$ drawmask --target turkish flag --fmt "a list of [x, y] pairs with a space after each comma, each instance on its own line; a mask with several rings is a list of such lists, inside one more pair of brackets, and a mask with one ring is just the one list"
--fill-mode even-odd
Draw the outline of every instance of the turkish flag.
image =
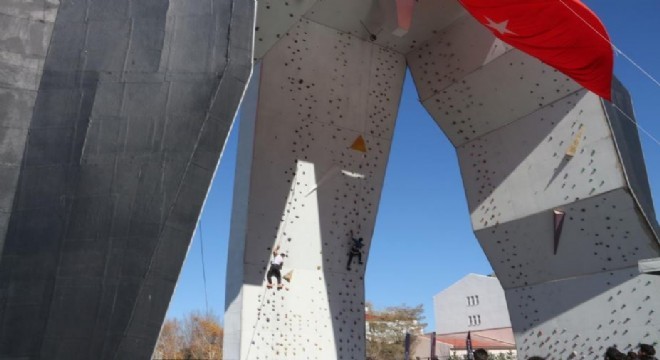
[[490, 30], [501, 40], [559, 70], [586, 88], [606, 99], [611, 101], [611, 85], [613, 73], [613, 52], [606, 29], [600, 20], [591, 10], [578, 0], [459, 0], [471, 15]]

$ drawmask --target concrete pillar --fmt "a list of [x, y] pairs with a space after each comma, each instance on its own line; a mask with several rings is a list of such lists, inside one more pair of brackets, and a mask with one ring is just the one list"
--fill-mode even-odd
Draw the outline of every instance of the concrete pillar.
[[[215, 0], [119, 0], [115, 1], [79, 0], [12, 2], [0, 4], [0, 75], [13, 74], [21, 79], [9, 79], [14, 88], [0, 91], [0, 131], [13, 133], [0, 137], [0, 156], [15, 154], [8, 165], [18, 172], [0, 188], [0, 214], [10, 206], [8, 231], [3, 231], [4, 218], [0, 215], [0, 239], [5, 239], [0, 264], [0, 358], [97, 359], [129, 359], [150, 357], [231, 123], [251, 72], [254, 7], [253, 1]], [[40, 57], [46, 56], [42, 77], [40, 73]], [[47, 28], [54, 27], [49, 41]]]
[[[354, 259], [351, 270], [347, 270], [348, 251], [351, 245], [350, 232], [365, 239], [363, 259], [366, 263], [384, 177], [405, 70], [405, 60], [402, 55], [320, 24], [303, 19], [289, 30], [287, 35], [274, 45], [261, 61], [258, 87], [250, 90], [240, 127], [238, 163], [227, 276], [224, 359], [363, 359], [365, 354], [364, 289], [364, 266]], [[292, 279], [283, 290], [266, 289], [265, 278], [273, 248], [278, 245], [286, 253], [283, 274], [292, 272]], [[360, 139], [364, 140], [365, 149], [361, 149]]]
[[[539, 355], [553, 360], [570, 357], [601, 358], [606, 347], [616, 344], [626, 351], [639, 342], [651, 342], [660, 331], [658, 316], [660, 279], [656, 276], [638, 274], [637, 261], [660, 255], [655, 218], [636, 128], [626, 116], [632, 118], [630, 99], [624, 88], [615, 80], [613, 103], [606, 102], [539, 61], [503, 44], [468, 16], [447, 29], [434, 40], [406, 56], [423, 104], [456, 147], [475, 233], [505, 290], [520, 357]], [[563, 226], [555, 244], [553, 216], [555, 210], [565, 213]]]

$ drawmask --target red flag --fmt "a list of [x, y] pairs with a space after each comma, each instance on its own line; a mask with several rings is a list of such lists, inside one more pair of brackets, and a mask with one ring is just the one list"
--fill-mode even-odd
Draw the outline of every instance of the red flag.
[[492, 31], [495, 36], [518, 49], [542, 61], [567, 75], [583, 86], [607, 100], [611, 100], [611, 86], [613, 71], [613, 52], [606, 29], [599, 19], [591, 10], [578, 0], [459, 0], [473, 17]]

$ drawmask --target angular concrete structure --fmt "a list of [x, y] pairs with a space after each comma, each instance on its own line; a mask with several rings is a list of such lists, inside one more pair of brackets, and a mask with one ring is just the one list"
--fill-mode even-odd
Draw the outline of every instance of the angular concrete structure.
[[[629, 97], [621, 85], [615, 82], [613, 103], [604, 102], [559, 72], [499, 41], [452, 1], [417, 1], [411, 27], [402, 33], [394, 1], [366, 2], [345, 1], [329, 2], [304, 1], [293, 3], [268, 2], [259, 4], [255, 37], [255, 56], [262, 59], [259, 79], [253, 79], [250, 101], [244, 105], [230, 249], [227, 281], [225, 356], [229, 359], [364, 359], [363, 269], [345, 270], [351, 229], [370, 239], [380, 193], [389, 140], [373, 122], [372, 95], [386, 96], [389, 108], [379, 109], [379, 114], [391, 114], [396, 108], [399, 85], [390, 78], [404, 70], [374, 61], [374, 54], [387, 54], [394, 58], [404, 56], [417, 86], [420, 100], [457, 149], [474, 230], [504, 287], [521, 358], [539, 354], [554, 360], [569, 357], [600, 358], [605, 348], [615, 343], [628, 349], [660, 332], [658, 288], [660, 280], [652, 275], [639, 275], [637, 261], [660, 256], [656, 223], [636, 129], [625, 116], [633, 117]], [[278, 246], [288, 254], [284, 272], [292, 271], [293, 279], [284, 291], [265, 288], [265, 277], [272, 248]], [[387, 147], [370, 149], [360, 159], [350, 145], [358, 135]], [[363, 174], [360, 184], [338, 172]], [[563, 227], [553, 228], [555, 211], [562, 215]], [[390, 130], [393, 118], [379, 125]], [[367, 184], [369, 197], [362, 196], [363, 184]], [[372, 91], [374, 83], [389, 88]], [[368, 210], [366, 219], [356, 209]]]
[[140, 0], [24, 1], [12, 0], [0, 6], [0, 245], [0, 359], [125, 359], [150, 357], [204, 200], [229, 129], [251, 71], [254, 4], [249, 1], [219, 0]]
[[[241, 122], [235, 196], [227, 279], [228, 283], [224, 359], [298, 359], [313, 351], [328, 359], [359, 359], [364, 357], [364, 267], [355, 260], [351, 271], [347, 271], [347, 256], [351, 243], [350, 232], [365, 238], [367, 250], [371, 239], [405, 73], [405, 60], [403, 55], [311, 21], [303, 20], [289, 30], [289, 34], [271, 48], [262, 60], [252, 84], [260, 86], [250, 90], [246, 105], [256, 104], [249, 112], [246, 107]], [[266, 290], [263, 282], [272, 249], [277, 246], [287, 254], [284, 271], [294, 271], [286, 290]], [[366, 150], [350, 147], [360, 139], [364, 140]]]
[[[471, 19], [467, 17], [446, 29], [438, 38], [407, 56], [422, 102], [456, 147], [475, 233], [505, 290], [519, 353], [524, 358], [535, 355], [558, 359], [571, 356], [600, 358], [607, 347], [616, 344], [629, 352], [639, 342], [653, 342], [655, 334], [660, 333], [660, 321], [655, 313], [660, 307], [660, 277], [638, 273], [638, 261], [659, 256], [658, 231], [636, 128], [626, 117], [633, 117], [630, 98], [621, 84], [615, 80], [612, 103], [601, 100], [558, 72], [515, 50], [509, 50]], [[565, 215], [555, 248], [552, 214], [555, 210]], [[454, 68], [430, 62], [447, 54], [459, 65]], [[459, 50], [453, 51], [446, 45], [468, 37]]]
[[[364, 359], [364, 265], [345, 270], [351, 231], [367, 240], [364, 255], [367, 261], [406, 65], [414, 77], [421, 102], [457, 148], [474, 230], [504, 287], [521, 356], [540, 355], [555, 359], [577, 356], [596, 359], [613, 342], [627, 348], [660, 332], [658, 276], [638, 273], [638, 260], [660, 257], [657, 226], [636, 129], [625, 117], [633, 115], [630, 100], [622, 85], [615, 83], [613, 103], [604, 102], [560, 73], [502, 43], [469, 17], [455, 0], [393, 1], [316, 1], [183, 0], [11, 0], [0, 7], [0, 359], [130, 359], [150, 356], [229, 128], [251, 72], [253, 60], [260, 60], [243, 112], [228, 266], [225, 359]], [[271, 251], [277, 245], [286, 252], [285, 273], [293, 270], [286, 290], [266, 290], [264, 279]], [[563, 214], [563, 227], [554, 227], [554, 213]]]

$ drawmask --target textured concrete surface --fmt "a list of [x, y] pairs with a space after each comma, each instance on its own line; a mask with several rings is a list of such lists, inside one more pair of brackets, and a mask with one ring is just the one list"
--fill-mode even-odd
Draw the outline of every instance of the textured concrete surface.
[[489, 329], [510, 328], [511, 326], [504, 290], [496, 277], [474, 274], [469, 274], [434, 296], [433, 301], [436, 328], [434, 330], [439, 334], [466, 333], [470, 331], [476, 331]]
[[[614, 341], [628, 349], [660, 332], [657, 276], [637, 274], [637, 260], [660, 256], [657, 227], [636, 129], [615, 109], [561, 74], [500, 42], [466, 15], [456, 0], [421, 0], [415, 3], [412, 26], [404, 36], [398, 32], [394, 1], [261, 1], [254, 25], [255, 2], [238, 0], [5, 0], [0, 9], [0, 358], [124, 359], [149, 358], [229, 128], [251, 70], [252, 58], [264, 59], [242, 127], [230, 251], [227, 288], [226, 355], [228, 359], [363, 359], [364, 266], [345, 271], [350, 229], [366, 239], [366, 263], [406, 62], [411, 69], [422, 103], [457, 148], [474, 230], [504, 287], [521, 356], [543, 355], [554, 360], [572, 355], [595, 359]], [[264, 276], [273, 245], [289, 253], [284, 272], [293, 271], [288, 290], [265, 291]], [[557, 208], [567, 213], [557, 253], [553, 254], [552, 213]], [[631, 101], [621, 84], [615, 84], [614, 103], [632, 117]], [[359, 135], [367, 142], [365, 153], [350, 148]]]
[[[231, 359], [276, 358], [335, 358], [362, 358], [358, 328], [362, 323], [361, 282], [342, 275], [341, 268], [319, 263], [322, 257], [345, 256], [350, 214], [332, 222], [321, 212], [324, 192], [309, 190], [329, 180], [328, 159], [345, 150], [350, 138], [323, 138], [318, 133], [332, 133], [332, 127], [322, 127], [327, 117], [351, 130], [350, 120], [370, 118], [353, 105], [354, 116], [336, 113], [346, 105], [333, 99], [339, 93], [360, 104], [365, 94], [357, 90], [366, 71], [353, 67], [351, 44], [357, 41], [405, 56], [418, 90], [420, 100], [457, 149], [473, 228], [504, 289], [521, 356], [542, 355], [554, 360], [570, 356], [599, 359], [605, 347], [616, 343], [628, 349], [660, 332], [656, 310], [660, 308], [655, 277], [637, 274], [637, 261], [659, 256], [656, 222], [636, 129], [612, 104], [602, 101], [559, 72], [501, 42], [460, 9], [455, 1], [419, 1], [414, 10], [412, 28], [402, 38], [391, 34], [397, 13], [392, 13], [390, 2], [263, 2], [258, 6], [255, 57], [263, 60], [260, 88], [254, 91], [241, 141], [243, 150], [237, 174], [243, 181], [237, 187], [230, 252], [244, 255], [231, 258], [228, 268], [227, 329], [226, 345]], [[264, 280], [271, 249], [279, 243], [291, 254], [284, 271], [294, 270], [290, 291], [265, 290]], [[356, 206], [350, 189], [337, 191], [331, 219]], [[556, 255], [554, 251], [553, 212], [556, 208], [567, 213]], [[615, 81], [614, 104], [632, 116], [632, 106], [624, 88]], [[316, 38], [314, 28], [337, 30], [338, 39], [355, 38], [348, 43]], [[318, 277], [308, 276], [305, 270], [317, 264]], [[333, 298], [333, 290], [344, 285], [342, 297]], [[313, 330], [315, 342], [298, 333]], [[369, 233], [373, 224], [363, 222], [361, 231]], [[352, 321], [351, 340], [343, 338]], [[300, 276], [310, 289], [300, 289]], [[388, 74], [390, 70], [378, 65], [378, 72]], [[327, 149], [321, 158], [317, 154], [319, 147]], [[335, 232], [325, 233], [328, 221]], [[369, 206], [377, 209], [377, 197]], [[339, 81], [353, 86], [334, 86]]]
[[[405, 70], [405, 60], [402, 55], [379, 46], [308, 20], [301, 20], [267, 54], [261, 62], [259, 80], [256, 75], [244, 106], [257, 106], [250, 109], [244, 107], [239, 137], [239, 151], [227, 278], [224, 359], [365, 359], [364, 289], [364, 266], [354, 259], [350, 272], [346, 268], [351, 241], [350, 232], [365, 239], [363, 259], [366, 263], [384, 177]], [[283, 273], [292, 272], [292, 281], [282, 290], [266, 289], [265, 278], [272, 248], [278, 246], [289, 255], [285, 258]], [[366, 153], [350, 148], [359, 136], [366, 142]]]
[[254, 5], [251, 1], [162, 0], [64, 1], [11, 1], [0, 4], [0, 157], [3, 169], [0, 193], [0, 244], [4, 242], [0, 267], [0, 359], [129, 359], [150, 357], [175, 284], [227, 134], [251, 70]]
[[58, 1], [26, 1], [13, 0], [0, 3], [0, 254], [1, 256], [6, 231], [8, 227], [12, 204], [16, 192], [25, 143], [46, 55], [53, 28], [53, 24], [58, 8]]
[[[633, 124], [611, 104], [582, 89], [571, 80], [536, 60], [505, 46], [468, 17], [454, 23], [435, 39], [407, 56], [423, 104], [456, 147], [474, 230], [505, 291], [520, 357], [539, 355], [551, 359], [561, 359], [571, 356], [598, 359], [607, 347], [616, 344], [628, 351], [639, 342], [651, 342], [660, 331], [660, 321], [655, 313], [660, 306], [658, 277], [638, 274], [637, 261], [660, 256], [656, 222], [637, 132]], [[615, 80], [613, 104], [633, 115], [630, 98], [622, 86]], [[563, 210], [566, 215], [556, 254], [554, 254], [553, 213], [555, 209]], [[436, 60], [444, 55], [456, 66], [446, 66]]]

